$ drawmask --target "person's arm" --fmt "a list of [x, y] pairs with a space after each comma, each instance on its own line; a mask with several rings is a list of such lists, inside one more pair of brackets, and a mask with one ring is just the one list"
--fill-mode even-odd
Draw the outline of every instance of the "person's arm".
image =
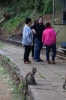
[[32, 40], [31, 33], [32, 35], [32, 30], [28, 29], [26, 31], [26, 39], [27, 39], [29, 44], [32, 44]]
[[42, 43], [44, 43], [44, 37], [45, 39], [44, 35], [44, 31], [43, 30], [42, 37]]
[[32, 29], [32, 33], [35, 34], [36, 34], [36, 33], [35, 29]]
[[35, 37], [36, 37], [37, 33], [36, 35], [36, 25], [38, 24], [35, 24], [31, 26], [32, 32]]
[[34, 29], [35, 31], [36, 25], [37, 24], [35, 24], [31, 26], [31, 29]]
[[56, 36], [59, 32], [59, 28], [56, 32]]
[[59, 28], [56, 32], [52, 27], [52, 32], [56, 34], [56, 36], [59, 32]]

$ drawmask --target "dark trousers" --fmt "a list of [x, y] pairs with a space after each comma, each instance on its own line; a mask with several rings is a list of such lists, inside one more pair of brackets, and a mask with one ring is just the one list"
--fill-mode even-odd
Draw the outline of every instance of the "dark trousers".
[[31, 50], [32, 48], [32, 56], [34, 59], [34, 46], [35, 40], [35, 36], [33, 36], [33, 44]]
[[50, 61], [49, 56], [50, 51], [52, 48], [52, 61], [56, 60], [55, 59], [56, 53], [56, 44], [53, 44], [49, 46], [46, 46], [46, 55], [47, 61]]
[[40, 60], [40, 52], [42, 48], [43, 45], [41, 40], [37, 38], [36, 37], [36, 42], [35, 40], [36, 45], [34, 53], [34, 60]]
[[34, 57], [34, 44], [32, 47], [32, 57]]
[[24, 57], [24, 62], [29, 61], [29, 55], [31, 50], [31, 46], [25, 45]]

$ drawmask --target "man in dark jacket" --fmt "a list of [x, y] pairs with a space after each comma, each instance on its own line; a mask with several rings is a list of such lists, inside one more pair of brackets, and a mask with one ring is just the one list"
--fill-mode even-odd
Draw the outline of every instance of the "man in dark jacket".
[[44, 61], [40, 59], [40, 52], [42, 48], [43, 43], [42, 45], [42, 35], [43, 31], [45, 28], [45, 26], [43, 24], [43, 18], [41, 17], [39, 17], [38, 23], [32, 26], [32, 29], [35, 29], [36, 33], [36, 36], [35, 41], [36, 45], [34, 53], [34, 61], [38, 62], [42, 61]]

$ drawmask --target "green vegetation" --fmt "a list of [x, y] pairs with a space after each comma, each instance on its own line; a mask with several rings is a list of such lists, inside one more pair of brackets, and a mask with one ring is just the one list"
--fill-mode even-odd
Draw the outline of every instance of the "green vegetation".
[[40, 77], [41, 78], [45, 79], [46, 78], [39, 73]]
[[7, 21], [7, 20], [3, 23], [1, 25], [2, 28], [5, 29], [5, 30], [7, 33], [8, 34], [17, 27], [22, 23], [23, 23], [26, 17], [29, 16], [30, 12], [31, 11], [27, 11], [27, 12], [19, 14], [18, 16], [13, 17], [9, 18], [11, 19]]
[[4, 44], [0, 42], [0, 47], [1, 49], [4, 45]]
[[10, 62], [10, 59], [7, 57], [5, 56], [3, 57], [5, 62]]
[[14, 81], [9, 75], [5, 69], [0, 65], [0, 78], [4, 79], [4, 81], [9, 87], [10, 92], [13, 97], [13, 100], [24, 100], [24, 96], [21, 94], [20, 93], [20, 88], [23, 87], [23, 85], [21, 85], [19, 89], [19, 87], [17, 87]]
[[35, 10], [39, 12], [50, 13], [52, 12], [52, 0], [18, 0], [20, 1], [16, 0], [7, 0], [3, 1], [5, 0], [0, 0], [1, 3], [0, 4], [2, 6], [6, 6], [6, 7], [10, 6], [10, 8], [6, 10], [11, 11], [16, 11], [20, 13], [20, 12], [24, 12], [24, 11], [28, 10], [32, 9], [30, 10]]
[[[9, 20], [5, 20], [1, 25], [0, 23], [0, 26], [5, 32], [6, 33], [9, 35], [10, 34], [14, 31], [15, 31], [16, 28], [20, 26], [20, 25], [24, 23], [26, 17], [31, 17], [34, 21], [36, 18], [36, 14], [38, 16], [50, 13], [52, 13], [52, 0], [0, 0], [0, 19], [1, 19], [4, 17], [2, 16], [4, 12], [7, 13], [9, 13], [11, 16]], [[22, 29], [22, 26], [21, 27]]]

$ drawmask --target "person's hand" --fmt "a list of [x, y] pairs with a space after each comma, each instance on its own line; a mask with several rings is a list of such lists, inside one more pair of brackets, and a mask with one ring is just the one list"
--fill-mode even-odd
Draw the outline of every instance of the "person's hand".
[[59, 30], [59, 28], [56, 33], [58, 34]]
[[32, 30], [33, 34], [36, 34], [36, 32], [33, 28]]
[[59, 30], [59, 28], [57, 31], [58, 34]]

